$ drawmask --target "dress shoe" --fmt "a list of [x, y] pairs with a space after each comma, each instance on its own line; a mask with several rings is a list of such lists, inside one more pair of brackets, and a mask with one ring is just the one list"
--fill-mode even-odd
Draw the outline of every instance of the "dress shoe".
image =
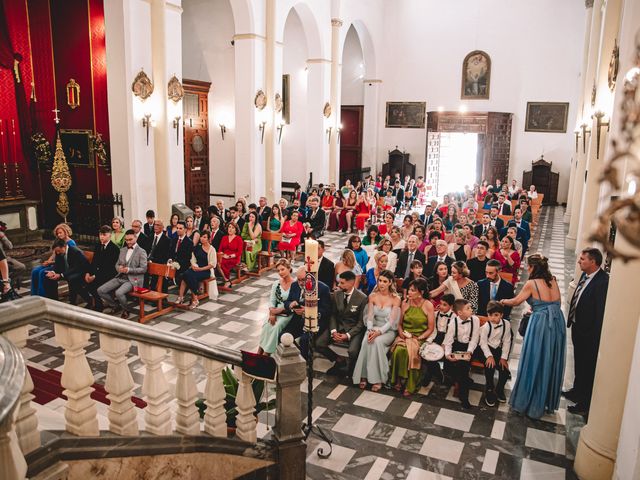
[[337, 363], [330, 368], [326, 371], [326, 374], [334, 376], [338, 376], [341, 377], [346, 375], [346, 369], [342, 367], [344, 366]]
[[467, 410], [471, 408], [471, 404], [469, 403], [468, 399], [464, 398], [466, 399], [461, 399], [461, 404], [463, 408]]
[[588, 414], [589, 410], [588, 406], [586, 404], [580, 403], [575, 404], [577, 405], [569, 406], [567, 409], [570, 413], [578, 415], [586, 416]]
[[486, 405], [490, 407], [494, 407], [497, 401], [497, 397], [495, 392], [492, 390], [487, 390], [485, 394], [485, 398], [484, 400]]
[[503, 389], [497, 389], [496, 391], [496, 395], [499, 402], [501, 403], [505, 403], [506, 401], [506, 396]]
[[128, 311], [124, 310], [121, 315], [121, 318], [124, 319], [129, 319], [130, 315]]
[[573, 402], [577, 402], [579, 398], [579, 394], [578, 393], [575, 389], [573, 389], [566, 391], [562, 391], [562, 396]]

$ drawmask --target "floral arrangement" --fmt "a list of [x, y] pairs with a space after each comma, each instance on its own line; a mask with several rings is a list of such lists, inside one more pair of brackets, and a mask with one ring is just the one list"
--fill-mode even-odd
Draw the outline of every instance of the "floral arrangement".
[[46, 165], [50, 162], [52, 155], [50, 143], [47, 140], [42, 132], [35, 132], [31, 137], [31, 142], [33, 154], [35, 161], [40, 165]]
[[180, 264], [176, 261], [169, 261], [167, 265], [176, 270], [178, 270], [181, 268]]

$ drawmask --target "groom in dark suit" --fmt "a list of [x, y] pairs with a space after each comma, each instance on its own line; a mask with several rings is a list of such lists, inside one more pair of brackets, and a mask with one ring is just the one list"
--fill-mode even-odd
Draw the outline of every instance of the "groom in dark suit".
[[601, 267], [603, 259], [602, 253], [597, 248], [585, 248], [581, 253], [578, 261], [582, 274], [572, 297], [567, 318], [567, 326], [572, 329], [572, 340], [574, 351], [574, 361], [575, 375], [572, 389], [562, 394], [567, 398], [577, 404], [567, 407], [571, 413], [583, 415], [588, 414], [593, 386], [606, 300], [609, 280], [609, 276]]
[[[325, 330], [316, 340], [316, 350], [328, 359], [337, 363], [326, 373], [342, 375], [346, 374], [350, 377], [356, 362], [362, 342], [364, 333], [364, 324], [363, 320], [364, 310], [368, 301], [367, 296], [355, 287], [356, 276], [350, 269], [339, 274], [338, 285], [339, 289], [331, 295], [332, 311], [329, 323], [329, 329]], [[339, 356], [329, 348], [329, 343], [348, 344], [348, 354], [349, 360], [346, 373], [343, 369], [345, 362], [344, 358]]]
[[[496, 260], [489, 260], [485, 268], [485, 272], [486, 278], [482, 279], [477, 282], [479, 294], [477, 314], [483, 316], [487, 316], [487, 306], [490, 300], [499, 301], [505, 299], [510, 299], [514, 297], [514, 289], [512, 284], [501, 279], [499, 274], [501, 269], [501, 263]], [[503, 316], [506, 320], [510, 318], [511, 307], [505, 306]]]

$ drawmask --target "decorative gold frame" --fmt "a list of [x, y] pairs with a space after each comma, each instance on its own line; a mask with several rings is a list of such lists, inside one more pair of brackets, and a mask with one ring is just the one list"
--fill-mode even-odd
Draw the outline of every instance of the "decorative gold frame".
[[72, 77], [68, 83], [67, 82], [66, 89], [67, 103], [70, 108], [74, 109], [80, 106], [80, 88], [79, 84]]
[[175, 103], [178, 103], [184, 96], [185, 92], [183, 87], [179, 79], [175, 76], [176, 75], [172, 76], [167, 85], [168, 97], [171, 100]]
[[284, 103], [282, 97], [280, 93], [276, 93], [274, 99], [274, 109], [276, 113], [278, 113], [282, 112]]
[[[525, 125], [525, 132], [557, 133], [566, 133], [569, 107], [569, 102], [527, 102]], [[557, 129], [553, 129], [529, 126], [531, 109], [533, 107], [543, 107], [546, 106], [564, 106], [564, 111], [562, 127]]]
[[612, 52], [608, 70], [608, 85], [611, 92], [615, 91], [616, 82], [619, 70], [619, 49], [616, 39]]
[[[491, 62], [491, 58], [488, 53], [481, 50], [474, 50], [465, 56], [462, 66], [461, 87], [461, 99], [489, 99], [490, 97]], [[485, 75], [486, 81], [486, 90], [484, 94], [480, 94], [474, 95], [465, 93], [465, 82], [467, 70], [467, 65], [471, 58], [476, 56], [480, 55], [486, 58], [487, 68]]]
[[263, 110], [267, 105], [267, 99], [266, 95], [263, 90], [259, 89], [257, 92], [254, 99], [254, 103], [255, 107], [259, 110]]
[[[386, 102], [385, 128], [425, 128], [426, 108], [426, 102]], [[410, 110], [419, 109], [415, 121], [406, 120], [405, 122], [393, 122], [391, 111], [392, 108], [398, 108], [410, 113]], [[417, 112], [413, 112], [414, 115]]]
[[331, 116], [332, 112], [332, 108], [330, 103], [328, 102], [326, 102], [323, 108], [323, 114], [325, 118], [329, 118]]
[[136, 76], [132, 84], [132, 93], [143, 101], [144, 101], [150, 97], [154, 90], [154, 86], [151, 80], [142, 69]]

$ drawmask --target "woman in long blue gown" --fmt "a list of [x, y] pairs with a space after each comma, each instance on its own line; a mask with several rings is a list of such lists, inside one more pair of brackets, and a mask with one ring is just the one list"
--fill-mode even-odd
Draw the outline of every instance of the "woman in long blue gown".
[[547, 259], [540, 254], [528, 256], [528, 265], [529, 279], [515, 298], [500, 301], [503, 305], [510, 306], [520, 305], [525, 299], [533, 309], [528, 323], [520, 358], [517, 377], [509, 402], [513, 410], [525, 414], [531, 418], [537, 419], [558, 409], [563, 381], [566, 349], [566, 325], [561, 306], [561, 295], [556, 281], [549, 270]]

